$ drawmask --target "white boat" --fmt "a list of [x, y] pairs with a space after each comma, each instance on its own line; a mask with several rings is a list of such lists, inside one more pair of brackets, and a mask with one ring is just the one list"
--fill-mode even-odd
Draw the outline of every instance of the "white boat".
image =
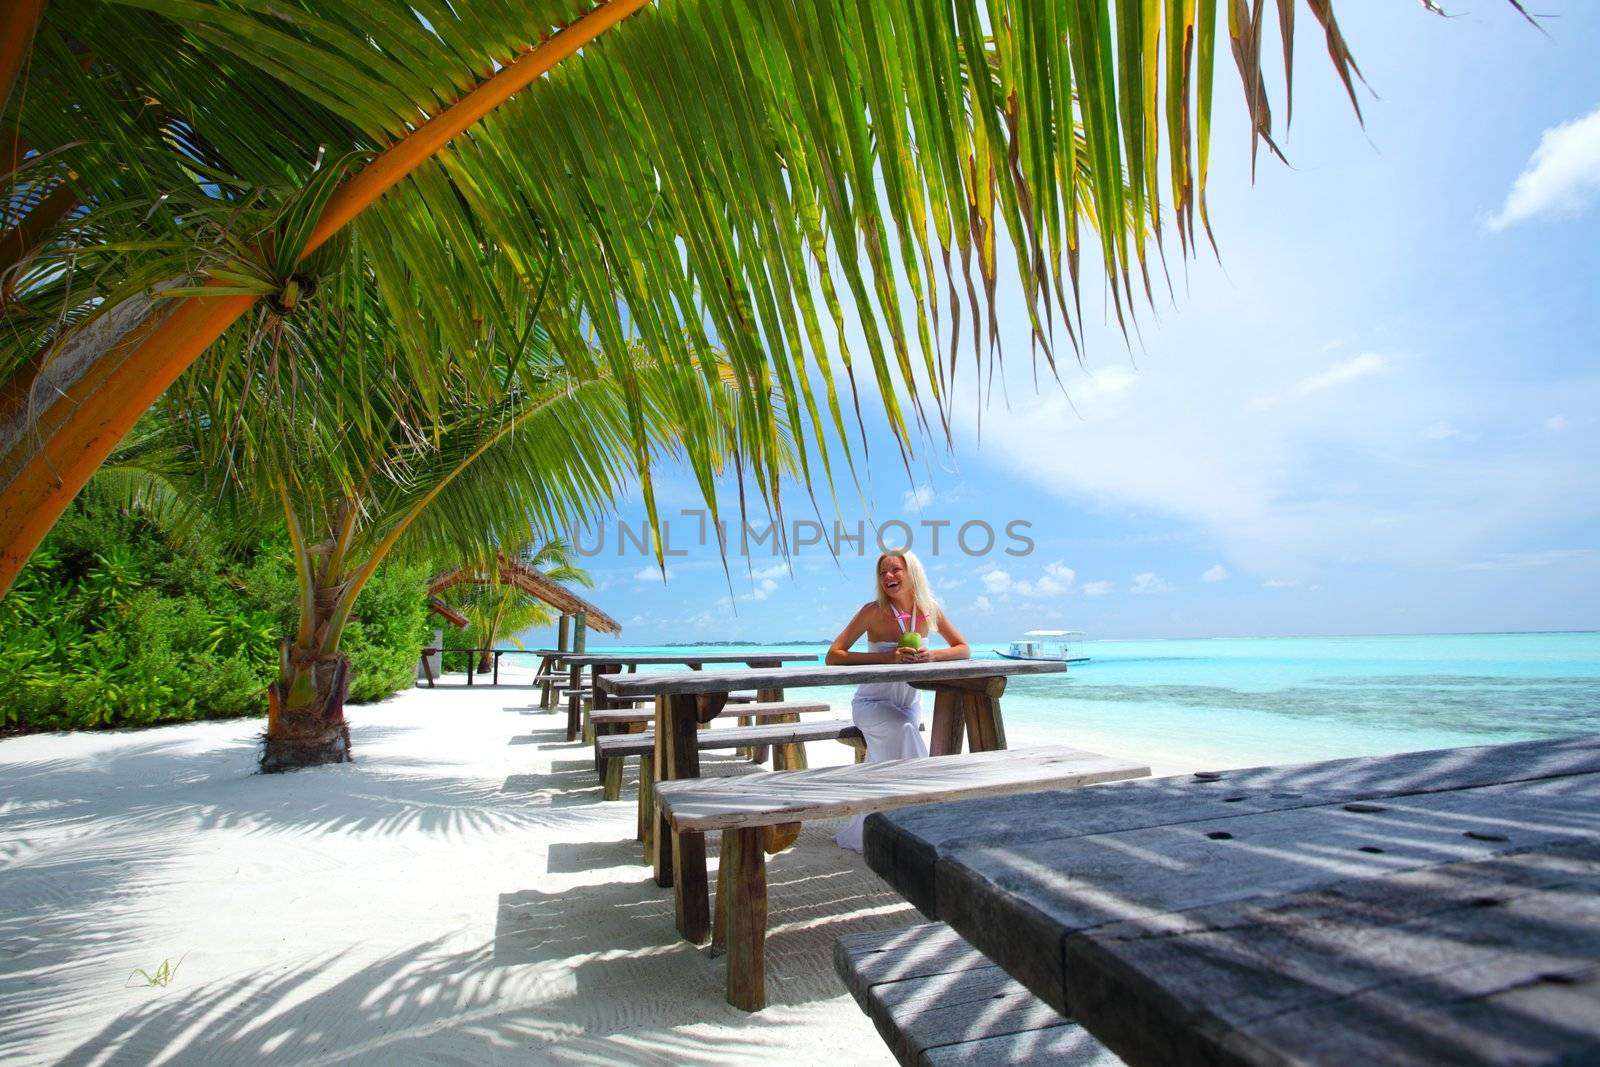
[[1081, 648], [1085, 635], [1079, 631], [1042, 629], [1028, 631], [1021, 640], [1010, 642], [1007, 650], [995, 649], [996, 653], [1005, 658], [1016, 660], [1038, 660], [1068, 663], [1084, 663], [1090, 661], [1090, 657], [1082, 653]]

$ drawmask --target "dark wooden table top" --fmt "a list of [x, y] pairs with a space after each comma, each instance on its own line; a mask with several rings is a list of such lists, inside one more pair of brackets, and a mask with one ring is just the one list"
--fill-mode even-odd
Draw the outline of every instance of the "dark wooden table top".
[[660, 665], [688, 665], [710, 663], [747, 663], [814, 662], [818, 657], [814, 654], [781, 653], [763, 654], [737, 653], [671, 654], [649, 653], [557, 653], [565, 664], [582, 666], [615, 664]]
[[724, 693], [747, 688], [789, 688], [815, 686], [851, 685], [874, 682], [936, 683], [975, 679], [1064, 672], [1065, 665], [1058, 662], [971, 659], [910, 664], [888, 664], [755, 668], [735, 670], [638, 674], [625, 676], [607, 675], [596, 684], [613, 696], [632, 696]]
[[1383, 1064], [1600, 1062], [1600, 736], [1210, 773], [920, 807], [869, 816], [865, 832], [868, 864], [933, 919], [941, 919], [1054, 1008], [1074, 1018], [1129, 1063]]

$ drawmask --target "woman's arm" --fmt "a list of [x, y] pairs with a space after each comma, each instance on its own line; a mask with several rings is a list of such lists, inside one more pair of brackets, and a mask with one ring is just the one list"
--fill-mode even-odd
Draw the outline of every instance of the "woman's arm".
[[948, 619], [942, 610], [937, 617], [937, 630], [951, 647], [929, 651], [928, 658], [935, 661], [970, 659], [970, 649], [964, 638]]
[[835, 639], [826, 655], [825, 662], [829, 665], [853, 665], [879, 664], [895, 662], [895, 653], [864, 652], [859, 654], [848, 650], [867, 629], [867, 614], [874, 605], [869, 604], [862, 607]]

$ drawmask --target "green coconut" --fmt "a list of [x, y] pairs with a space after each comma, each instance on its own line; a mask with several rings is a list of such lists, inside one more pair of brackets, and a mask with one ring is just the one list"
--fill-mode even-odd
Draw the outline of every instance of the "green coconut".
[[921, 649], [923, 644], [921, 635], [914, 631], [903, 633], [898, 642], [898, 647], [902, 648]]

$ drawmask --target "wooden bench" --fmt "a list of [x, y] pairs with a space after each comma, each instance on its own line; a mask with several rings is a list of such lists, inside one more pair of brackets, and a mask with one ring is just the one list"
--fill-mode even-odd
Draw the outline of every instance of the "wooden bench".
[[[762, 702], [732, 702], [717, 711], [716, 717], [736, 715], [739, 726], [749, 726], [762, 719], [796, 722], [800, 715], [831, 711], [830, 705], [824, 702], [775, 700]], [[594, 742], [602, 735], [633, 732], [647, 728], [656, 719], [653, 701], [648, 707], [610, 708], [589, 712], [586, 722], [589, 741]], [[768, 757], [768, 745], [741, 746], [740, 754], [756, 763], [765, 763]], [[803, 748], [792, 746], [784, 761], [788, 770], [806, 767]], [[596, 773], [605, 780], [607, 763], [596, 749]], [[843, 740], [865, 747], [865, 740], [859, 736]]]
[[1071, 1020], [1059, 1014], [941, 922], [895, 930], [863, 932], [840, 937], [834, 944], [834, 968], [903, 1067], [950, 1067], [980, 1064], [1048, 1064], [1072, 1067], [1113, 1067], [1122, 1061]]
[[[782, 770], [793, 770], [803, 759], [802, 744], [812, 741], [861, 739], [861, 732], [849, 719], [803, 722], [770, 722], [757, 725], [701, 730], [696, 733], [696, 746], [699, 751], [772, 746], [774, 763]], [[596, 740], [596, 756], [603, 761], [603, 800], [619, 800], [625, 760], [631, 756], [640, 756], [639, 839], [649, 845], [655, 815], [654, 770], [655, 732], [603, 735]]]
[[[776, 701], [733, 705], [732, 702], [718, 713], [718, 718], [724, 718], [737, 715], [741, 725], [751, 725], [741, 720], [752, 718], [771, 718], [783, 715], [817, 713], [831, 711], [831, 706], [823, 701]], [[653, 723], [655, 714], [653, 705], [640, 708], [608, 708], [591, 712], [591, 721], [598, 731], [602, 726], [611, 727]]]
[[[711, 932], [714, 951], [727, 950], [727, 1002], [749, 1011], [759, 1010], [766, 1005], [764, 954], [767, 907], [765, 857], [792, 844], [803, 821], [849, 816], [932, 802], [1063, 788], [1148, 776], [1149, 767], [1059, 745], [1042, 748], [987, 752], [712, 779], [679, 779], [655, 784], [656, 806], [669, 827], [674, 858], [691, 841], [713, 831], [722, 831], [715, 913]], [[679, 932], [692, 942], [703, 938], [706, 883], [687, 877], [690, 867], [675, 864], [675, 911]]]

